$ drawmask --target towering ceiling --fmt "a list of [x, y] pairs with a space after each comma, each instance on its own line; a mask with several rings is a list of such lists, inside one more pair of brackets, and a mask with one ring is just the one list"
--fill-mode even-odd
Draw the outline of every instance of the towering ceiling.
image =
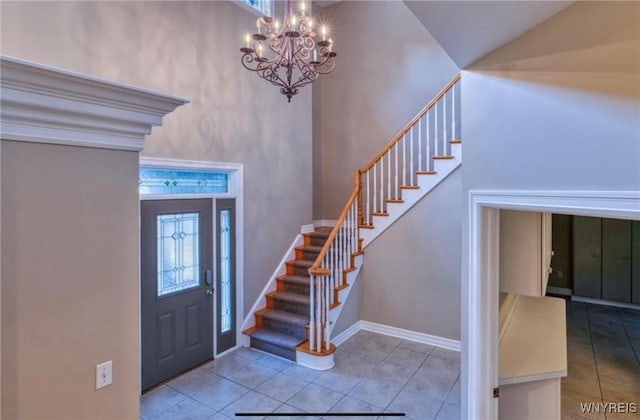
[[421, 22], [438, 41], [460, 68], [464, 68], [501, 46], [516, 38], [573, 3], [573, 1], [425, 1], [405, 0], [404, 2]]

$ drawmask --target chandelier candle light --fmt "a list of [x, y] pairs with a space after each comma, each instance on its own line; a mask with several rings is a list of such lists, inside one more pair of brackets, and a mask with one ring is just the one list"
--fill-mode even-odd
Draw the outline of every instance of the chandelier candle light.
[[335, 58], [337, 54], [332, 50], [333, 43], [331, 38], [327, 38], [328, 32], [326, 25], [321, 27], [321, 39], [316, 41], [317, 35], [312, 17], [306, 15], [306, 6], [305, 2], [299, 2], [299, 16], [294, 13], [293, 2], [286, 0], [283, 24], [269, 16], [262, 16], [256, 21], [257, 32], [251, 35], [246, 33], [245, 39], [246, 45], [240, 49], [243, 54], [241, 60], [244, 67], [276, 86], [280, 86], [280, 92], [288, 97], [288, 102], [299, 92], [299, 88], [311, 83], [318, 79], [319, 75], [332, 72], [335, 67]]

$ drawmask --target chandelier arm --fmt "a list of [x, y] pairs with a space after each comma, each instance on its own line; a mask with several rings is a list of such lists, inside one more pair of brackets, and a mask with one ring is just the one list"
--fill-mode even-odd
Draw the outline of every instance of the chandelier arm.
[[252, 53], [244, 53], [241, 58], [241, 62], [242, 64], [247, 70], [254, 71], [254, 72], [258, 71], [258, 67], [256, 64], [256, 68], [253, 68], [248, 65], [255, 62], [254, 56], [253, 58]]
[[318, 74], [310, 66], [306, 65], [301, 68], [299, 68], [302, 76], [299, 80], [292, 85], [292, 88], [299, 88], [311, 83], [317, 80]]
[[258, 76], [268, 81], [275, 86], [279, 86], [283, 87], [287, 86], [286, 82], [281, 78], [276, 70], [274, 70], [272, 66], [267, 66], [261, 67], [259, 64]]

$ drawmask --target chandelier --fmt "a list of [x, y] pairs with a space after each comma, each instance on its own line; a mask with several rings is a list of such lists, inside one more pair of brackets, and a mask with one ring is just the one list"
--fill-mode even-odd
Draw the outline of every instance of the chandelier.
[[320, 27], [320, 37], [316, 31], [315, 24], [311, 16], [306, 14], [306, 6], [305, 2], [300, 2], [299, 14], [295, 15], [292, 1], [286, 0], [284, 18], [282, 22], [269, 16], [262, 16], [256, 21], [257, 32], [253, 34], [246, 34], [245, 40], [246, 45], [240, 49], [243, 54], [241, 60], [244, 67], [251, 71], [256, 72], [259, 77], [275, 85], [280, 87], [280, 92], [286, 96], [291, 103], [291, 97], [298, 93], [300, 88], [317, 80], [319, 75], [329, 73], [334, 70], [336, 53], [332, 49], [332, 39], [328, 38], [328, 32], [326, 26]]

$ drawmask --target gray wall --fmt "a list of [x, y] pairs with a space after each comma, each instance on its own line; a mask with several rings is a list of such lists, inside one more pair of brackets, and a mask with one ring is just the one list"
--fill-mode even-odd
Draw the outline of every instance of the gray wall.
[[640, 2], [578, 2], [516, 40], [499, 49], [464, 72], [462, 101], [464, 146], [464, 191], [475, 188], [508, 189], [617, 190], [639, 190], [640, 183]]
[[362, 270], [358, 275], [358, 276], [347, 298], [346, 302], [342, 302], [345, 306], [342, 311], [336, 323], [332, 332], [332, 338], [338, 335], [358, 321], [361, 320], [362, 284]]
[[462, 218], [461, 170], [457, 169], [448, 177], [365, 249], [365, 262], [362, 271], [361, 319], [456, 340], [460, 339], [461, 222]]
[[242, 67], [239, 49], [242, 45], [244, 33], [255, 27], [255, 15], [229, 2], [54, 2], [46, 3], [2, 2], [2, 53], [157, 90], [189, 99], [191, 103], [180, 108], [165, 118], [163, 126], [147, 138], [142, 156], [147, 156], [243, 163], [245, 171], [244, 253], [245, 257], [245, 312], [250, 309], [268, 278], [302, 224], [310, 223], [312, 214], [312, 155], [311, 88], [304, 88], [289, 104], [276, 87], [270, 85]]
[[353, 171], [367, 164], [386, 143], [458, 72], [458, 68], [403, 2], [365, 1], [345, 1], [324, 10], [331, 23], [338, 59], [335, 71], [315, 84], [313, 97], [314, 119], [313, 147], [314, 151], [314, 219], [336, 219], [354, 186]]
[[[138, 193], [137, 189], [138, 153], [7, 141], [2, 141], [1, 181], [2, 197], [2, 326], [2, 419], [132, 419], [138, 417], [139, 363], [139, 275]], [[113, 384], [99, 391], [95, 391], [95, 365], [113, 359]]]

